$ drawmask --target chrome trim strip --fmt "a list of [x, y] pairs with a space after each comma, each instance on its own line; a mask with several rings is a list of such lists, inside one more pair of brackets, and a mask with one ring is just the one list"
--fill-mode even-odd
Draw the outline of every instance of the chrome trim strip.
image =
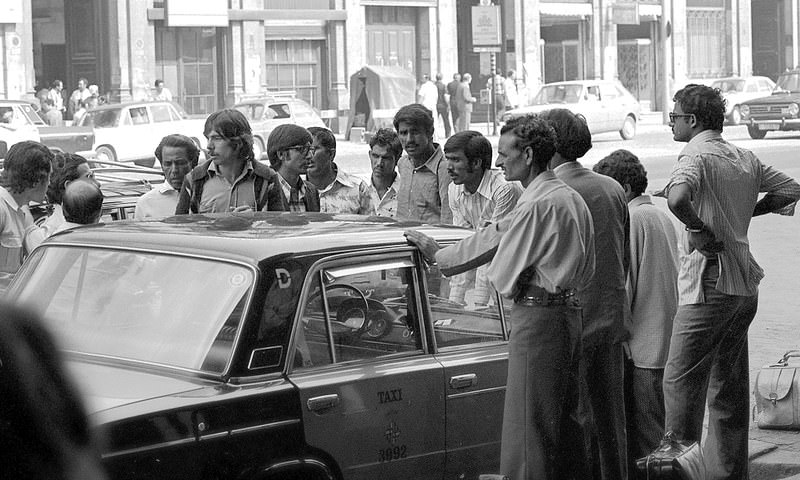
[[112, 458], [125, 455], [145, 452], [157, 449], [196, 442], [196, 440], [193, 436], [182, 439], [150, 445], [131, 449], [108, 453], [101, 454], [102, 459]]
[[270, 430], [287, 426], [298, 424], [302, 421], [298, 418], [293, 419], [285, 420], [270, 423], [268, 424], [257, 425], [231, 430], [230, 433], [232, 435], [242, 434], [246, 433], [250, 433], [255, 431]]
[[506, 386], [501, 386], [499, 387], [495, 387], [483, 389], [473, 390], [466, 392], [457, 393], [449, 395], [447, 395], [446, 399], [454, 399], [471, 396], [488, 393], [492, 393], [506, 390]]

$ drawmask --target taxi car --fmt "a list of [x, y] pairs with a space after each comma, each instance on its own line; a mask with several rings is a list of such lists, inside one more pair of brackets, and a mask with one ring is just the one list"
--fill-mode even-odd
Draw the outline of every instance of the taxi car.
[[296, 124], [305, 128], [316, 126], [326, 128], [325, 124], [313, 107], [303, 100], [295, 98], [291, 95], [274, 95], [248, 99], [234, 105], [233, 108], [243, 113], [250, 123], [253, 132], [254, 142], [254, 154], [256, 159], [261, 160], [266, 150], [267, 141], [272, 130], [279, 125], [288, 123]]
[[637, 124], [641, 114], [641, 107], [638, 101], [618, 80], [576, 80], [574, 81], [556, 82], [543, 85], [529, 105], [506, 111], [502, 118], [503, 121], [520, 116], [556, 108], [564, 108], [584, 117], [591, 133], [618, 132], [623, 139], [628, 140], [634, 138]]
[[719, 89], [722, 96], [726, 103], [725, 117], [728, 122], [734, 125], [741, 124], [741, 104], [746, 101], [769, 96], [776, 85], [770, 78], [762, 76], [749, 76], [747, 77], [729, 77], [717, 79], [712, 82], [710, 87]]
[[131, 162], [149, 167], [155, 165], [154, 150], [164, 136], [177, 133], [185, 135], [190, 138], [201, 148], [205, 147], [206, 140], [203, 134], [205, 120], [200, 118], [192, 118], [176, 103], [164, 101], [143, 101], [117, 104], [105, 104], [89, 110], [81, 118], [78, 127], [94, 127], [95, 140], [93, 147], [98, 160], [114, 162]]
[[[70, 368], [85, 395], [92, 423], [103, 438], [102, 457], [111, 479], [175, 479], [218, 478], [257, 479], [410, 479], [473, 478], [498, 471], [508, 352], [505, 314], [500, 297], [483, 307], [449, 300], [447, 280], [404, 240], [403, 231], [411, 225], [379, 217], [262, 212], [258, 213], [176, 216], [145, 222], [126, 221], [83, 227], [57, 234], [33, 251], [9, 288], [10, 301], [38, 312], [60, 340]], [[452, 227], [416, 226], [445, 245], [471, 234], [468, 230]]]
[[779, 76], [774, 89], [771, 95], [747, 101], [740, 106], [742, 117], [742, 123], [747, 125], [748, 133], [752, 139], [763, 139], [769, 131], [791, 131], [800, 130], [800, 69], [787, 70]]

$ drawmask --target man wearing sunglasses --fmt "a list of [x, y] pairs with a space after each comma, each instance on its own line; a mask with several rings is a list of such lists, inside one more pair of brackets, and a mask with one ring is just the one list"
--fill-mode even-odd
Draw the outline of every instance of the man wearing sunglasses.
[[[670, 347], [664, 374], [665, 428], [682, 440], [700, 442], [703, 428], [704, 408], [708, 405], [708, 439], [703, 443], [705, 463], [709, 479], [746, 479], [748, 470], [749, 383], [747, 331], [757, 309], [759, 283], [764, 274], [751, 255], [747, 234], [751, 218], [768, 213], [793, 214], [795, 202], [800, 198], [800, 185], [788, 176], [763, 163], [751, 152], [728, 143], [721, 136], [725, 112], [725, 103], [718, 90], [702, 85], [690, 84], [676, 93], [674, 110], [670, 115], [670, 123], [675, 141], [688, 143], [680, 153], [670, 179], [662, 194], [667, 197], [669, 209], [686, 227], [679, 242], [680, 270], [678, 279], [679, 305], [674, 319]], [[760, 191], [767, 194], [758, 200]]]
[[314, 184], [302, 178], [300, 174], [306, 174], [308, 166], [313, 158], [312, 145], [312, 135], [304, 128], [294, 124], [281, 124], [270, 133], [268, 140], [268, 158], [273, 168], [277, 171], [276, 182], [270, 187], [269, 200], [269, 211], [320, 212], [320, 203], [318, 191]]

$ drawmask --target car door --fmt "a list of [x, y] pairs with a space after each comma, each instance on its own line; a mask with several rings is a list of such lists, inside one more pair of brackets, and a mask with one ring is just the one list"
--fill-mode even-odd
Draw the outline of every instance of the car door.
[[629, 103], [626, 99], [613, 83], [600, 83], [599, 85], [602, 107], [606, 120], [604, 131], [617, 131], [621, 129], [630, 107]]
[[[444, 385], [446, 404], [446, 478], [476, 478], [479, 473], [495, 473], [499, 471], [500, 449], [508, 360], [507, 327], [499, 299], [486, 280], [485, 266], [458, 276], [445, 279], [435, 265], [429, 268], [426, 277], [428, 295], [426, 299], [436, 346], [436, 356], [444, 367]], [[475, 293], [483, 290], [487, 293]]]
[[119, 160], [131, 160], [144, 158], [153, 156], [153, 152], [158, 144], [160, 138], [153, 144], [155, 137], [153, 133], [152, 123], [148, 109], [146, 105], [132, 106], [127, 109], [130, 121], [129, 125], [121, 126], [115, 136], [116, 136], [118, 141], [115, 146]]
[[299, 390], [302, 408], [305, 439], [310, 447], [324, 451], [335, 460], [345, 479], [441, 479], [444, 466], [445, 408], [442, 386], [442, 366], [430, 352], [430, 347], [426, 340], [427, 330], [421, 314], [420, 280], [412, 252], [406, 248], [392, 253], [340, 256], [321, 263], [311, 270], [303, 290], [293, 337], [293, 367], [289, 377]]
[[579, 101], [580, 111], [575, 113], [581, 113], [585, 118], [591, 133], [595, 133], [607, 131], [608, 116], [601, 101], [599, 85], [595, 83], [589, 83], [585, 85]]

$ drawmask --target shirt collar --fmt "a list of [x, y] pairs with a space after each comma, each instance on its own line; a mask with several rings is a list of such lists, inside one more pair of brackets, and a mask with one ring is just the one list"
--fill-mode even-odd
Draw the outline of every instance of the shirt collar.
[[682, 156], [700, 153], [701, 145], [706, 142], [714, 140], [722, 139], [721, 133], [714, 130], [704, 130], [693, 137], [682, 150], [680, 154]]
[[[434, 149], [433, 153], [426, 162], [422, 165], [413, 169], [418, 170], [425, 167], [432, 172], [437, 173], [436, 163], [440, 160], [438, 159], [443, 155], [443, 151], [438, 143], [433, 143]], [[409, 156], [409, 161], [411, 161], [412, 167], [414, 164], [413, 160]]]
[[485, 197], [483, 198], [491, 199], [492, 194], [491, 187], [491, 177], [492, 171], [488, 169], [483, 172], [480, 184], [474, 193], [470, 193], [463, 184], [459, 185], [454, 185], [458, 193], [458, 197], [478, 195]]
[[176, 191], [171, 185], [168, 181], [165, 180], [165, 181], [157, 186], [156, 189], [159, 193], [164, 194], [168, 194], [172, 192], [176, 192]]
[[556, 172], [570, 170], [576, 170], [584, 168], [578, 161], [568, 161], [556, 167], [551, 171]]
[[17, 211], [21, 210], [21, 208], [11, 194], [6, 188], [0, 188], [0, 198], [7, 203], [12, 210]]
[[651, 197], [647, 195], [642, 194], [642, 195], [636, 197], [629, 201], [628, 204], [629, 208], [635, 207], [640, 205], [649, 204], [653, 204]]
[[[243, 170], [242, 174], [251, 174], [254, 170], [254, 168], [251, 161], [246, 161], [245, 165], [245, 169]], [[219, 174], [218, 168], [216, 163], [212, 161], [209, 166], [208, 169], [209, 174], [213, 173], [214, 176]]]
[[300, 176], [298, 179], [298, 186], [294, 186], [290, 185], [288, 181], [278, 172], [277, 177], [282, 186], [283, 190], [289, 191], [293, 188], [297, 188], [299, 192], [304, 193], [305, 191], [305, 184]]

